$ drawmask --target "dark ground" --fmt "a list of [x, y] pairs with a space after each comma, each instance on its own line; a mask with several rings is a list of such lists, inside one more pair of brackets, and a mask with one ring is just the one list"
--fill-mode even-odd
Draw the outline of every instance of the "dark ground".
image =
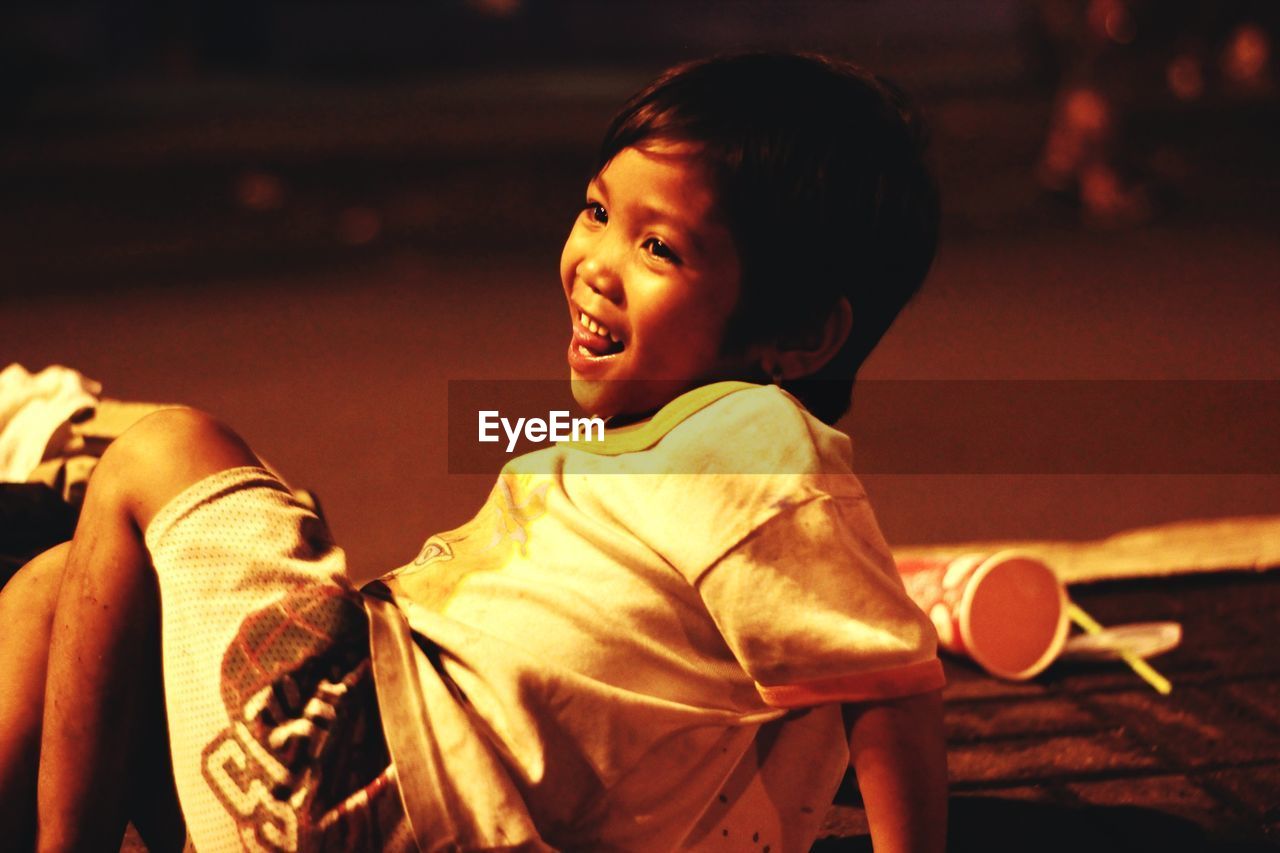
[[[946, 716], [951, 780], [951, 849], [959, 851], [1237, 851], [1273, 848], [1280, 840], [1280, 660], [1275, 653], [1274, 630], [1280, 616], [1280, 579], [1273, 574], [1230, 573], [1177, 579], [1113, 582], [1074, 588], [1071, 596], [1103, 623], [1173, 620], [1183, 623], [1185, 641], [1177, 650], [1151, 661], [1175, 686], [1170, 696], [1160, 696], [1122, 665], [1057, 663], [1030, 684], [995, 681], [967, 662], [947, 660]], [[826, 823], [831, 836], [814, 848], [822, 851], [870, 850], [855, 788], [845, 785]]]
[[[0, 140], [0, 362], [67, 363], [102, 381], [110, 397], [190, 403], [221, 414], [296, 483], [318, 490], [359, 579], [409, 561], [426, 535], [466, 519], [489, 486], [487, 477], [448, 474], [442, 403], [449, 378], [549, 378], [563, 376], [564, 322], [555, 270], [559, 247], [587, 174], [595, 138], [619, 97], [652, 70], [609, 69], [476, 74], [416, 82], [311, 83], [195, 79], [175, 85], [118, 84], [93, 94], [52, 92]], [[1189, 109], [1153, 100], [1136, 131], [1172, 150], [1182, 165], [1153, 224], [1113, 233], [1081, 228], [1073, 209], [1038, 194], [1029, 176], [1048, 107], [1046, 93], [1007, 82], [966, 90], [954, 83], [923, 90], [934, 120], [947, 202], [947, 238], [930, 284], [867, 365], [872, 378], [1280, 379], [1280, 244], [1276, 240], [1275, 103], [1208, 102]], [[1187, 629], [1184, 646], [1156, 663], [1176, 684], [1163, 699], [1121, 668], [1053, 669], [1028, 685], [1001, 684], [955, 662], [947, 695], [957, 849], [1248, 849], [1280, 826], [1280, 727], [1275, 643], [1278, 581], [1270, 575], [1100, 584], [1073, 593], [1104, 623], [1179, 618]], [[1239, 473], [1211, 475], [878, 475], [865, 478], [889, 540], [895, 544], [998, 537], [1093, 537], [1160, 520], [1280, 511], [1280, 476]], [[843, 795], [821, 849], [867, 849], [856, 807]]]

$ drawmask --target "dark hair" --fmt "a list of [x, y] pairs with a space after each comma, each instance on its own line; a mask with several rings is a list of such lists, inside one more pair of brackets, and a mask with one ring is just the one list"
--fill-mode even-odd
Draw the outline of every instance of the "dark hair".
[[726, 345], [731, 351], [755, 343], [798, 343], [821, 326], [841, 295], [849, 299], [854, 317], [849, 339], [833, 359], [813, 376], [783, 384], [819, 418], [833, 424], [850, 406], [853, 379], [860, 365], [922, 283], [934, 257], [938, 226], [938, 188], [923, 156], [924, 140], [920, 122], [901, 92], [890, 83], [851, 63], [809, 54], [752, 53], [699, 61], [671, 68], [629, 100], [611, 122], [599, 152], [598, 171], [624, 148], [659, 140], [694, 144], [718, 191], [721, 213], [734, 237], [743, 272], [742, 296], [730, 322]]

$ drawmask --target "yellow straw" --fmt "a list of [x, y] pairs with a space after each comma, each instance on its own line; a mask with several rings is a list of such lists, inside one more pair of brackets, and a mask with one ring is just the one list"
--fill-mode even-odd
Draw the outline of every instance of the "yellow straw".
[[[1119, 653], [1128, 666], [1140, 677], [1159, 693], [1163, 695], [1171, 694], [1172, 686], [1170, 682], [1143, 659], [1129, 650], [1121, 649]], [[1088, 633], [1096, 634], [1102, 631], [1103, 627], [1086, 612], [1073, 602], [1068, 602], [1068, 612], [1072, 621]]]

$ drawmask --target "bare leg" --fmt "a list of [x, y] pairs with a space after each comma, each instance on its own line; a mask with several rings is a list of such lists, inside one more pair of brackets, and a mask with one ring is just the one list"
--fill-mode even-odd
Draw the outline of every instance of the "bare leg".
[[128, 789], [127, 814], [151, 853], [182, 850], [186, 840], [186, 828], [178, 798], [171, 765], [162, 678], [159, 622], [157, 618], [153, 624], [152, 638], [143, 652], [147, 658], [139, 664], [147, 674], [135, 732], [133, 754], [129, 756], [130, 783]]
[[38, 844], [40, 850], [118, 850], [132, 791], [142, 791], [144, 783], [129, 771], [143, 744], [156, 744], [158, 734], [153, 728], [160, 700], [153, 669], [158, 643], [158, 605], [155, 579], [141, 535], [157, 510], [190, 484], [226, 468], [260, 463], [237, 436], [200, 412], [175, 409], [151, 415], [118, 439], [104, 456], [93, 476], [67, 561], [52, 627], [39, 761]]
[[0, 693], [0, 833], [13, 849], [26, 850], [34, 846], [36, 822], [36, 780], [49, 644], [53, 612], [70, 543], [64, 543], [36, 557], [11, 578], [0, 595], [0, 672], [4, 672], [5, 688]]
[[[0, 691], [0, 833], [7, 849], [26, 850], [34, 848], [36, 836], [36, 789], [49, 648], [55, 609], [70, 546], [68, 541], [38, 556], [14, 575], [0, 594], [0, 672], [6, 673], [5, 690]], [[168, 763], [166, 726], [160, 677], [159, 638], [157, 634], [145, 650], [150, 658], [138, 664], [148, 672], [141, 728], [148, 736], [139, 739], [138, 749], [130, 758], [130, 771], [136, 784], [130, 785], [128, 814], [152, 853], [183, 848], [185, 831]]]

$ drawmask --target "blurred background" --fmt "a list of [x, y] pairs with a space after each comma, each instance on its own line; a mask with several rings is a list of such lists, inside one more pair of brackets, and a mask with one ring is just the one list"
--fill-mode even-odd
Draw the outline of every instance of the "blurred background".
[[[107, 397], [192, 404], [223, 416], [294, 483], [317, 491], [360, 579], [408, 562], [427, 535], [467, 519], [492, 484], [490, 476], [450, 474], [446, 448], [447, 380], [562, 378], [568, 331], [556, 266], [607, 119], [629, 93], [673, 62], [743, 48], [810, 48], [852, 58], [896, 80], [916, 97], [931, 125], [944, 202], [944, 239], [932, 277], [864, 368], [864, 378], [892, 380], [1253, 380], [1271, 402], [1280, 377], [1280, 281], [1277, 42], [1280, 8], [1273, 2], [1158, 0], [745, 0], [741, 2], [490, 0], [323, 2], [17, 0], [0, 14], [0, 363], [67, 364], [102, 382]], [[863, 477], [892, 545], [1002, 537], [1093, 538], [1134, 526], [1188, 518], [1280, 512], [1280, 479], [1274, 465], [1207, 473], [1129, 473], [1116, 465], [1074, 473], [873, 473]], [[894, 412], [857, 410], [845, 423], [858, 446], [858, 424], [894, 432]], [[937, 419], [982, 432], [962, 404], [936, 412]], [[864, 470], [886, 471], [869, 449]]]

